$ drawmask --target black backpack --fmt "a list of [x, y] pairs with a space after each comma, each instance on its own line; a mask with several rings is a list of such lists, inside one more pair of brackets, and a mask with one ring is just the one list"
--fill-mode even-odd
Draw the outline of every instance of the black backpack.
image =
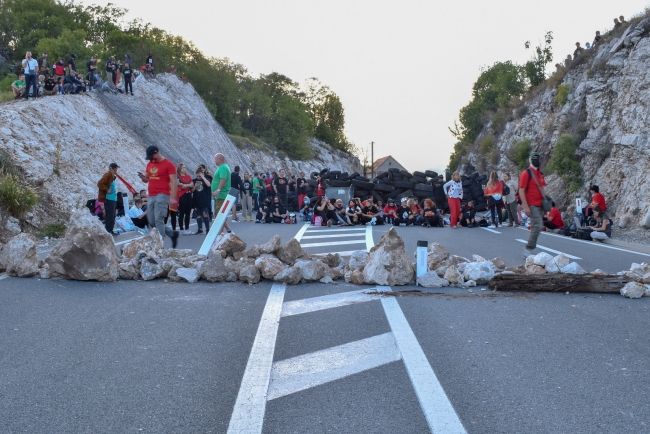
[[91, 214], [94, 214], [96, 199], [91, 199], [86, 202], [86, 207], [90, 210]]
[[510, 193], [510, 187], [505, 183], [503, 183], [503, 196], [508, 196]]

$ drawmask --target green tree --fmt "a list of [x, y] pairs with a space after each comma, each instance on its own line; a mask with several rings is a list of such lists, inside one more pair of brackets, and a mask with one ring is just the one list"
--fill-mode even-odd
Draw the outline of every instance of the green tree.
[[[552, 62], [553, 58], [551, 43], [553, 39], [552, 31], [546, 33], [544, 40], [544, 46], [538, 45], [535, 49], [535, 54], [532, 60], [528, 61], [524, 66], [525, 75], [529, 81], [531, 86], [537, 86], [544, 82], [546, 78], [545, 69], [546, 69], [546, 65]], [[530, 41], [526, 41], [525, 48], [528, 49], [531, 47]]]

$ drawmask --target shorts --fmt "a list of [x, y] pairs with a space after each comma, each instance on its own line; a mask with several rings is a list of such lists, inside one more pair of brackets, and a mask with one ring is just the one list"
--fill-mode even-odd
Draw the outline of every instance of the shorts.
[[215, 208], [215, 213], [218, 213], [225, 201], [225, 199], [216, 199], [215, 201], [214, 210]]

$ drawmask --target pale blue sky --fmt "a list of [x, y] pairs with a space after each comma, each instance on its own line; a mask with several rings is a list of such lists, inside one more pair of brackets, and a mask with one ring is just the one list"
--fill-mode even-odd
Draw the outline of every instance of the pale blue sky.
[[[509, 0], [483, 1], [469, 0], [449, 2], [403, 0], [399, 2], [346, 0], [310, 1], [303, 0], [195, 1], [187, 3], [171, 0], [148, 2], [112, 0], [113, 4], [129, 9], [128, 19], [139, 17], [159, 27], [192, 41], [207, 55], [227, 58], [245, 65], [252, 74], [280, 72], [301, 83], [309, 77], [317, 77], [340, 96], [346, 110], [346, 134], [359, 147], [375, 141], [375, 158], [390, 154], [410, 170], [439, 169], [446, 167], [455, 140], [446, 128], [453, 125], [459, 110], [471, 98], [471, 87], [483, 66], [507, 60], [523, 63], [533, 54], [523, 46], [527, 39], [537, 44], [548, 30], [553, 31], [554, 64], [573, 52], [575, 42], [591, 42], [596, 30], [606, 31], [613, 26], [613, 18], [622, 15], [628, 18], [643, 11], [648, 4], [648, 0], [586, 1], [547, 0], [534, 2]], [[83, 0], [87, 4], [100, 2]]]

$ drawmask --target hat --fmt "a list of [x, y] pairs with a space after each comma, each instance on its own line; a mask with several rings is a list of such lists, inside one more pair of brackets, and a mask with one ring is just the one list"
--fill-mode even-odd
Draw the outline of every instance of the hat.
[[76, 54], [75, 53], [71, 53], [71, 57], [74, 58], [76, 58]]
[[113, 162], [114, 163], [110, 163], [109, 167], [110, 169], [119, 168], [120, 166]]
[[537, 152], [531, 152], [529, 155], [530, 158], [540, 158], [540, 154]]
[[401, 202], [406, 202], [408, 199], [409, 198], [403, 197], [401, 200]]
[[154, 155], [159, 152], [159, 150], [157, 146], [149, 146], [146, 150], [146, 160], [152, 160]]

